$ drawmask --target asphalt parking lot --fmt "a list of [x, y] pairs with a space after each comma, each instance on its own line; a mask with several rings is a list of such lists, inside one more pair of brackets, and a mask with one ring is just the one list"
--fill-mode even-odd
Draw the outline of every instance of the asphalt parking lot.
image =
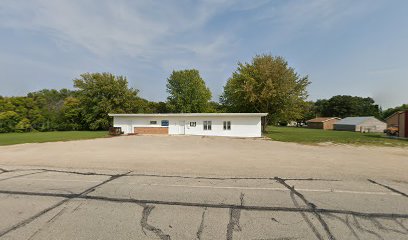
[[284, 178], [279, 176], [261, 177], [209, 177], [193, 175], [175, 175], [141, 174], [134, 171], [114, 171], [108, 170], [92, 171], [83, 169], [43, 168], [20, 167], [0, 165], [0, 239], [408, 239], [408, 183], [404, 181], [395, 181], [379, 179], [351, 180], [332, 178]]

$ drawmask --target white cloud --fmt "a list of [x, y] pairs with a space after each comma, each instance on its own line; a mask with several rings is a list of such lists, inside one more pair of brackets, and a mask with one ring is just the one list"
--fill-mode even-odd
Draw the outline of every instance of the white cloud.
[[[118, 69], [140, 78], [147, 82], [159, 81], [155, 79], [148, 79], [152, 71], [156, 71], [154, 76], [159, 79], [159, 73], [169, 73], [172, 69], [189, 68], [197, 68], [202, 72], [214, 92], [219, 92], [226, 80], [225, 76], [229, 76], [236, 62], [248, 60], [247, 54], [255, 54], [260, 49], [274, 51], [279, 48], [279, 44], [295, 39], [307, 29], [318, 29], [329, 32], [341, 24], [356, 16], [360, 17], [378, 7], [377, 1], [327, 0], [273, 1], [261, 0], [257, 1], [235, 0], [190, 1], [120, 0], [114, 1], [106, 0], [0, 0], [0, 29], [34, 32], [55, 43], [55, 47], [61, 49], [66, 55], [73, 54], [86, 53], [86, 58], [78, 60], [78, 65], [72, 64], [68, 70], [75, 72], [105, 69]], [[56, 76], [59, 68], [49, 62], [42, 62], [37, 58], [24, 63], [27, 66], [49, 66], [42, 68], [52, 76]], [[0, 55], [0, 62], [8, 61], [12, 65], [5, 55]], [[256, 30], [256, 35], [246, 35], [252, 30]], [[85, 65], [93, 56], [93, 64]], [[24, 59], [24, 55], [10, 59]], [[132, 63], [119, 62], [122, 58]], [[243, 45], [244, 41], [253, 45]], [[13, 74], [9, 69], [9, 78]], [[59, 66], [64, 66], [68, 59]], [[228, 24], [223, 25], [224, 18]], [[22, 67], [16, 67], [18, 72]], [[160, 81], [165, 81], [164, 77]]]
[[[190, 31], [198, 31], [214, 15], [228, 6], [229, 2], [211, 2], [203, 4], [186, 3], [182, 5], [173, 2], [143, 1], [70, 1], [39, 0], [28, 3], [24, 1], [6, 1], [1, 4], [0, 26], [4, 27], [25, 29], [44, 32], [52, 37], [57, 41], [62, 41], [80, 46], [99, 56], [108, 56], [118, 54], [133, 56], [154, 56], [160, 54], [169, 49], [169, 45], [174, 44], [174, 38]], [[209, 46], [215, 43], [209, 39], [197, 39], [197, 44], [207, 45]], [[220, 41], [215, 38], [215, 42]]]
[[[117, 55], [124, 55], [132, 57], [140, 57], [154, 61], [160, 56], [168, 56], [178, 51], [186, 51], [198, 57], [222, 58], [232, 45], [235, 34], [227, 29], [221, 34], [217, 32], [213, 35], [205, 33], [203, 28], [215, 17], [229, 11], [249, 11], [260, 8], [264, 14], [256, 15], [249, 19], [240, 19], [241, 22], [250, 21], [258, 19], [272, 21], [281, 25], [280, 29], [285, 29], [289, 32], [294, 31], [311, 22], [326, 24], [353, 13], [353, 9], [359, 9], [358, 4], [343, 3], [346, 1], [331, 1], [323, 0], [287, 2], [276, 7], [269, 4], [264, 0], [251, 2], [245, 1], [222, 0], [202, 1], [113, 1], [107, 0], [91, 1], [87, 0], [83, 1], [34, 0], [29, 2], [21, 0], [3, 0], [0, 4], [0, 27], [23, 29], [41, 32], [48, 35], [61, 45], [69, 46], [70, 44], [79, 46], [100, 57], [107, 57]], [[196, 36], [185, 41], [182, 36]]]

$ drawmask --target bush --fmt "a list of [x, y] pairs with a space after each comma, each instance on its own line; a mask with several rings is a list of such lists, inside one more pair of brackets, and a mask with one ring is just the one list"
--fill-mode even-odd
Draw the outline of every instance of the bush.
[[32, 127], [29, 120], [26, 118], [24, 118], [20, 121], [19, 121], [15, 128], [15, 131], [18, 132], [26, 132], [30, 131]]

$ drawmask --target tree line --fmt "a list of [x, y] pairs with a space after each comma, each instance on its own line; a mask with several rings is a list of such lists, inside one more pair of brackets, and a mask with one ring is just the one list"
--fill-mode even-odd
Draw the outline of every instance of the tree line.
[[73, 130], [106, 130], [112, 123], [108, 113], [184, 113], [207, 112], [264, 112], [269, 113], [267, 118], [263, 119], [263, 127], [269, 124], [284, 124], [294, 120], [300, 122], [315, 117], [334, 116], [338, 117], [357, 116], [375, 116], [382, 119], [402, 109], [406, 109], [408, 105], [401, 106], [383, 111], [372, 99], [353, 96], [335, 96], [329, 99], [323, 99], [312, 102], [306, 100], [308, 96], [307, 88], [310, 83], [308, 76], [300, 76], [288, 63], [283, 57], [276, 57], [268, 54], [255, 56], [250, 63], [238, 63], [237, 68], [224, 86], [224, 90], [218, 102], [213, 101], [211, 92], [197, 69], [190, 69], [173, 71], [167, 80], [168, 101], [162, 102], [147, 101], [139, 96], [139, 90], [129, 87], [125, 76], [116, 76], [110, 73], [85, 73], [73, 80], [74, 90], [64, 89], [59, 90], [47, 89], [29, 93], [25, 96], [17, 97], [0, 97], [0, 132], [56, 131]]

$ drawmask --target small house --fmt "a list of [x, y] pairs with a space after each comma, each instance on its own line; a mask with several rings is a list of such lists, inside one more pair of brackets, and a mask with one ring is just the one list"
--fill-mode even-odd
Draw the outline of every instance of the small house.
[[267, 113], [172, 113], [170, 114], [109, 114], [109, 116], [113, 117], [113, 127], [119, 128], [125, 134], [153, 134], [176, 135], [189, 135], [212, 136], [247, 137], [262, 137], [261, 128], [261, 117], [267, 116]]
[[311, 119], [306, 122], [308, 128], [316, 129], [331, 130], [333, 129], [333, 125], [341, 118], [333, 117], [320, 117], [312, 119]]
[[387, 127], [387, 128], [391, 127], [395, 127], [398, 128], [398, 136], [401, 137], [408, 138], [408, 110], [404, 110], [406, 111], [400, 111], [393, 114], [386, 119]]
[[334, 130], [343, 131], [369, 132], [383, 132], [386, 128], [386, 123], [381, 121], [376, 118], [372, 116], [369, 116], [365, 117], [348, 117], [341, 120], [340, 120], [334, 124]]

